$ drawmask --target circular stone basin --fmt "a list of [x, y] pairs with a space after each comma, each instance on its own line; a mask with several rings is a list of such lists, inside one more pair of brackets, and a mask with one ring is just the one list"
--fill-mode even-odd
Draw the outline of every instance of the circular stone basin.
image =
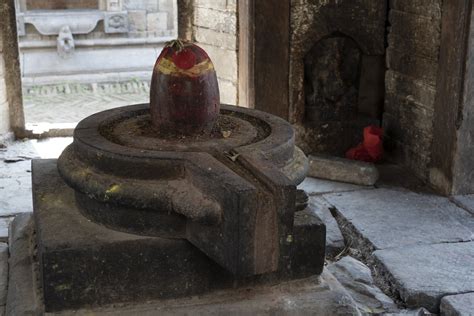
[[269, 128], [265, 122], [239, 113], [226, 110], [222, 110], [210, 135], [204, 135], [184, 136], [179, 133], [163, 135], [156, 131], [151, 123], [151, 117], [149, 111], [137, 111], [134, 116], [129, 116], [129, 113], [117, 117], [112, 121], [101, 124], [99, 128], [101, 135], [113, 142], [126, 147], [156, 151], [176, 151], [180, 152], [191, 151], [206, 152], [210, 153], [217, 152], [227, 152], [233, 148], [251, 144], [268, 136], [269, 132]]
[[187, 223], [197, 223], [206, 226], [221, 225], [224, 221], [224, 212], [231, 212], [240, 203], [228, 204], [236, 194], [243, 197], [251, 190], [268, 190], [272, 187], [294, 187], [304, 179], [308, 168], [306, 156], [295, 146], [293, 128], [288, 122], [269, 114], [255, 110], [223, 105], [220, 114], [212, 132], [209, 136], [197, 135], [184, 137], [179, 135], [160, 135], [151, 125], [148, 103], [123, 107], [97, 113], [81, 121], [75, 129], [73, 143], [65, 149], [58, 161], [58, 170], [67, 184], [75, 190], [76, 200], [85, 216], [93, 221], [117, 230], [144, 235], [177, 238], [185, 238]]

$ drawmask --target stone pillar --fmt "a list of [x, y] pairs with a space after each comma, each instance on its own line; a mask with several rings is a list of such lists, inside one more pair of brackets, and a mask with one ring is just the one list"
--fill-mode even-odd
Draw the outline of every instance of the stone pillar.
[[[0, 64], [3, 63], [0, 67], [0, 110], [2, 115], [0, 117], [0, 128], [5, 129], [9, 126], [14, 133], [16, 137], [20, 138], [25, 136], [25, 126], [22, 101], [21, 79], [18, 49], [15, 9], [15, 5], [13, 0], [5, 0], [0, 7], [0, 39]], [[6, 123], [3, 114], [9, 113], [9, 123]], [[5, 108], [8, 103], [8, 110]], [[1, 135], [4, 131], [0, 130]]]
[[472, 0], [464, 1], [443, 1], [441, 39], [439, 71], [434, 111], [434, 125], [431, 166], [430, 171], [430, 182], [441, 192], [448, 195], [467, 194], [474, 193], [474, 21]]

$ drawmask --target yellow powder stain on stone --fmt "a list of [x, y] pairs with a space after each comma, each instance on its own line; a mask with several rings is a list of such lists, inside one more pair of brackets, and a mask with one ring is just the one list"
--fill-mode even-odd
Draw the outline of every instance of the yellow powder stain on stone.
[[120, 190], [120, 186], [117, 184], [112, 185], [105, 193], [107, 194], [111, 194], [112, 192], [112, 194], [118, 192]]

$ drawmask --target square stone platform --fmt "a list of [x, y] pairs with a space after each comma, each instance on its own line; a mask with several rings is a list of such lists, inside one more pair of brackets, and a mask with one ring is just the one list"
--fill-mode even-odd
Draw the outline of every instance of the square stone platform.
[[324, 262], [325, 242], [325, 227], [318, 217], [306, 211], [297, 212], [295, 216], [294, 239], [294, 251], [298, 254], [293, 257], [291, 276], [273, 274], [244, 279], [237, 279], [186, 240], [143, 236], [116, 231], [91, 221], [81, 214], [80, 208], [76, 204], [73, 190], [66, 185], [58, 173], [55, 159], [48, 160], [33, 160], [32, 165], [35, 239], [31, 242], [36, 243], [39, 287], [46, 312], [52, 312], [120, 303], [139, 303], [151, 300], [176, 299], [205, 294], [219, 290], [258, 286], [269, 287], [290, 279], [298, 279], [321, 274]]

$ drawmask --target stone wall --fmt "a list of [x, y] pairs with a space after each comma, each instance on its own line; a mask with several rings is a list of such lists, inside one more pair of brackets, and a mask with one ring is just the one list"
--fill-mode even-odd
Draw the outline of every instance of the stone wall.
[[2, 35], [0, 32], [0, 141], [2, 140], [3, 136], [7, 134], [10, 130], [9, 117], [9, 108], [7, 100], [6, 84], [5, 79], [5, 64], [3, 52], [3, 44]]
[[237, 0], [194, 0], [193, 7], [192, 32], [193, 41], [203, 48], [209, 55], [214, 64], [218, 76], [221, 99], [221, 103], [234, 104], [238, 104], [237, 88], [238, 76], [238, 64], [237, 60], [238, 52], [237, 41], [238, 43]]
[[[24, 0], [15, 0], [19, 9], [17, 14], [23, 83], [27, 87], [68, 82], [76, 83], [125, 81], [131, 78], [135, 78], [141, 81], [148, 81], [151, 76], [151, 71], [158, 55], [166, 42], [177, 36], [177, 0], [96, 0], [96, 9], [78, 10], [56, 10], [30, 11]], [[37, 3], [51, 1], [41, 0]], [[67, 3], [77, 3], [71, 0]]]
[[346, 151], [360, 142], [363, 128], [371, 124], [378, 124], [383, 106], [384, 83], [385, 35], [387, 5], [386, 1], [348, 0], [291, 0], [290, 29], [289, 120], [294, 123], [297, 131], [297, 144], [307, 153], [322, 153], [343, 156]]
[[388, 36], [385, 108], [383, 118], [383, 123], [387, 136], [387, 140], [392, 150], [392, 158], [409, 166], [421, 179], [427, 179], [433, 138], [433, 123], [440, 41], [441, 17], [441, 6], [442, 0], [392, 0], [390, 4]]

